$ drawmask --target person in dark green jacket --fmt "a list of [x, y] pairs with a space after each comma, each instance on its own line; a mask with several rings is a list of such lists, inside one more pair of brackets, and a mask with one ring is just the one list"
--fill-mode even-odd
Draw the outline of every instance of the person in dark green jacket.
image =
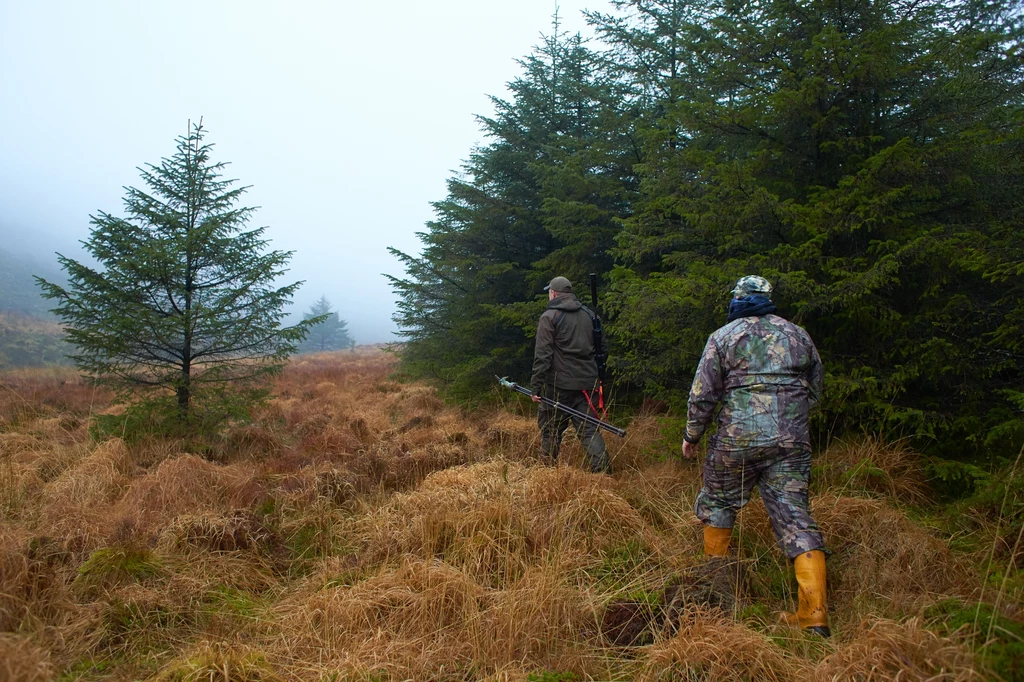
[[[611, 474], [611, 467], [604, 440], [596, 427], [541, 402], [539, 396], [544, 395], [581, 412], [593, 412], [599, 382], [593, 326], [594, 313], [582, 305], [573, 292], [571, 283], [566, 277], [555, 277], [545, 289], [549, 292], [549, 303], [538, 324], [531, 387], [534, 394], [533, 401], [540, 403], [538, 421], [541, 433], [541, 457], [548, 464], [556, 464], [562, 436], [570, 424], [574, 426], [586, 452], [591, 472]], [[602, 338], [602, 351], [607, 354], [607, 342]]]

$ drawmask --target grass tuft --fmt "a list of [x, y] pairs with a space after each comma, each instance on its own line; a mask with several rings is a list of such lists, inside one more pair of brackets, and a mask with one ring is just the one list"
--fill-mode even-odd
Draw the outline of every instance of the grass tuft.
[[155, 682], [208, 682], [212, 680], [219, 682], [276, 682], [281, 679], [262, 653], [242, 645], [232, 646], [215, 642], [201, 642], [182, 657], [171, 662], [153, 678]]
[[87, 560], [79, 567], [74, 586], [87, 594], [95, 594], [102, 590], [122, 585], [144, 582], [164, 574], [163, 566], [150, 549], [124, 546], [98, 549], [91, 553]]

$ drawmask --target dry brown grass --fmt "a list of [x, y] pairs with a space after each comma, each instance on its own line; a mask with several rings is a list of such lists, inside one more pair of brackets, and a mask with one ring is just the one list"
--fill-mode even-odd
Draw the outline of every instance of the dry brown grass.
[[925, 477], [922, 457], [903, 443], [885, 443], [873, 436], [859, 439], [838, 441], [831, 446], [826, 454], [816, 460], [816, 471], [820, 477], [815, 482], [817, 487], [838, 496], [860, 495], [882, 498], [897, 506], [919, 504], [928, 500], [930, 491]]
[[287, 604], [282, 617], [285, 629], [293, 634], [279, 655], [291, 665], [310, 663], [355, 674], [362, 670], [384, 672], [392, 679], [465, 679], [470, 672], [481, 675], [495, 674], [528, 664], [531, 668], [555, 667], [581, 655], [577, 649], [585, 645], [595, 626], [595, 607], [564, 583], [550, 568], [538, 567], [523, 574], [513, 587], [503, 590], [489, 590], [452, 565], [438, 560], [426, 561], [409, 556], [390, 569], [349, 586], [330, 586], [317, 591], [299, 605]]
[[[116, 439], [97, 444], [88, 437], [89, 415], [108, 408], [108, 398], [64, 370], [21, 371], [0, 377], [0, 679], [64, 679], [253, 680], [525, 680], [531, 675], [571, 673], [578, 679], [705, 680], [973, 679], [984, 676], [965, 644], [924, 630], [916, 615], [945, 596], [974, 599], [980, 584], [973, 557], [952, 552], [948, 538], [913, 521], [904, 509], [928, 497], [914, 452], [873, 441], [841, 443], [819, 459], [815, 514], [834, 553], [829, 562], [835, 639], [817, 642], [761, 616], [688, 609], [672, 629], [655, 629], [652, 645], [630, 650], [610, 646], [601, 624], [611, 604], [625, 604], [659, 624], [664, 588], [701, 562], [701, 532], [691, 510], [699, 485], [699, 466], [677, 463], [675, 446], [661, 452], [658, 417], [634, 418], [627, 439], [607, 438], [616, 474], [612, 477], [584, 473], [580, 443], [568, 438], [559, 467], [538, 466], [535, 419], [499, 409], [468, 414], [446, 404], [431, 387], [388, 379], [395, 358], [375, 349], [297, 357], [277, 380], [272, 400], [204, 456], [184, 452], [174, 441], [128, 447]], [[755, 577], [758, 604], [768, 613], [791, 605], [774, 587], [786, 570], [759, 500], [741, 514], [739, 552]], [[1009, 602], [1003, 612], [1018, 613], [1021, 605]]]
[[0, 680], [14, 682], [45, 682], [54, 678], [56, 671], [50, 659], [49, 652], [41, 647], [26, 636], [0, 632]]
[[276, 682], [281, 679], [260, 651], [242, 644], [203, 641], [192, 647], [179, 658], [166, 665], [153, 679], [158, 682]]
[[780, 682], [802, 679], [806, 663], [787, 653], [766, 636], [731, 620], [719, 611], [705, 612], [696, 611], [686, 614], [679, 630], [669, 638], [654, 644], [644, 655], [638, 680], [655, 682], [741, 679], [756, 682]]
[[955, 557], [948, 545], [894, 509], [878, 502], [853, 498], [835, 498], [821, 495], [811, 506], [833, 552], [832, 564], [844, 568], [833, 577], [833, 589], [839, 599], [853, 604], [858, 600], [870, 601], [873, 610], [856, 614], [867, 618], [883, 604], [888, 614], [912, 611], [929, 603], [951, 596], [972, 597], [974, 586], [963, 559]]
[[158, 546], [167, 554], [186, 553], [192, 550], [214, 552], [246, 551], [260, 553], [270, 552], [279, 543], [275, 533], [249, 510], [237, 510], [230, 513], [221, 515], [208, 513], [198, 514], [183, 514], [175, 517], [162, 532]]
[[[882, 615], [891, 617], [916, 612], [922, 607], [952, 596], [967, 598], [975, 597], [980, 586], [968, 567], [971, 558], [954, 554], [946, 542], [910, 520], [902, 513], [881, 500], [823, 494], [812, 498], [812, 512], [822, 531], [831, 554], [828, 560], [830, 601], [845, 620], [843, 627], [855, 626], [861, 619]], [[758, 548], [772, 548], [774, 538], [764, 506], [755, 500], [741, 514], [738, 522], [739, 532], [751, 536]], [[781, 555], [776, 555], [779, 565], [783, 562]]]
[[41, 527], [47, 534], [59, 537], [79, 537], [86, 544], [97, 534], [102, 533], [108, 519], [108, 506], [119, 499], [128, 483], [132, 465], [127, 448], [119, 439], [113, 439], [100, 444], [90, 452], [85, 452], [81, 458], [66, 468], [55, 478], [43, 486], [39, 499]]
[[110, 398], [109, 392], [86, 383], [74, 369], [66, 367], [5, 370], [0, 378], [0, 425], [12, 425], [22, 430], [37, 420], [52, 417], [62, 417], [66, 427], [73, 428], [85, 418], [109, 404]]
[[493, 587], [512, 585], [537, 563], [559, 562], [564, 568], [589, 565], [601, 551], [646, 536], [643, 517], [618, 494], [616, 482], [606, 477], [590, 475], [568, 467], [548, 468], [498, 460], [487, 463], [445, 470], [431, 475], [412, 493], [394, 496], [390, 502], [366, 517], [362, 530], [366, 556], [381, 564], [401, 555], [413, 555], [425, 560], [438, 558], [464, 571], [483, 584]]
[[973, 654], [962, 645], [923, 628], [918, 620], [913, 618], [903, 623], [875, 619], [863, 622], [852, 638], [823, 660], [814, 671], [814, 679], [824, 682], [854, 681], [863, 682], [899, 679], [911, 682], [949, 682], [987, 679], [975, 666]]

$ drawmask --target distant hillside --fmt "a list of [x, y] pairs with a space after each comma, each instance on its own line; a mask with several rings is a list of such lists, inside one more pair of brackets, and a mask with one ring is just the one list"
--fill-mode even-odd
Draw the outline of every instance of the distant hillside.
[[0, 368], [17, 367], [30, 367], [59, 364], [69, 364], [65, 354], [72, 348], [63, 341], [61, 327], [54, 318], [14, 312], [0, 312]]
[[65, 278], [55, 262], [45, 263], [31, 257], [0, 249], [0, 312], [8, 312], [49, 317], [50, 304], [42, 298], [33, 276], [40, 276], [50, 280], [63, 282]]
[[0, 249], [0, 367], [23, 367], [66, 363], [65, 354], [69, 347], [63, 342], [61, 329], [55, 317], [49, 312], [50, 303], [42, 298], [33, 278], [37, 275], [56, 281], [64, 281], [63, 273], [53, 264], [44, 264], [32, 258]]

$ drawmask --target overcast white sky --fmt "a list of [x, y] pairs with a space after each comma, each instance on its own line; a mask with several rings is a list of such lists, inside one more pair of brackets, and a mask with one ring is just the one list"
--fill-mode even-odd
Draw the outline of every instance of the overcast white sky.
[[[267, 225], [273, 248], [295, 251], [291, 275], [307, 282], [295, 301], [302, 310], [323, 293], [332, 301], [359, 343], [391, 339], [394, 298], [381, 273], [403, 274], [385, 247], [417, 251], [415, 235], [433, 215], [429, 202], [445, 197], [445, 182], [483, 138], [473, 115], [492, 113], [487, 95], [505, 96], [505, 84], [521, 73], [515, 59], [526, 56], [550, 29], [556, 0], [393, 0], [389, 2], [228, 0], [64, 1], [0, 0], [0, 247], [50, 260], [54, 251], [78, 256], [78, 240], [88, 237], [89, 215], [101, 210], [120, 214], [125, 185], [142, 186], [136, 167], [170, 156], [189, 119], [203, 118], [217, 159], [232, 162], [227, 174], [252, 187], [246, 204], [261, 206], [254, 224]], [[563, 29], [587, 33], [580, 9], [609, 10], [607, 0], [559, 0]]]

